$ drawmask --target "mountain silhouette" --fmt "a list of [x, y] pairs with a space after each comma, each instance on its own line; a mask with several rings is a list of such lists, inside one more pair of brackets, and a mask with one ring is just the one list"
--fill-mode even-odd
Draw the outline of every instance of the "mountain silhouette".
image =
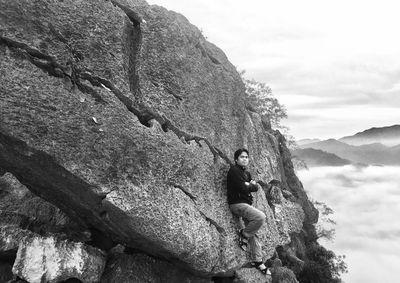
[[389, 146], [394, 146], [400, 144], [400, 125], [391, 125], [393, 126], [381, 127], [374, 127], [366, 130], [362, 132], [356, 133], [355, 135], [343, 137], [338, 140], [344, 142], [351, 145], [359, 145], [375, 143], [380, 143]]
[[352, 162], [348, 160], [338, 157], [337, 155], [320, 150], [311, 148], [307, 148], [303, 149], [300, 148], [293, 151], [292, 155], [304, 161], [309, 167], [326, 166], [341, 166], [351, 164]]
[[338, 157], [352, 162], [353, 163], [375, 164], [384, 165], [400, 165], [400, 146], [389, 147], [384, 145], [380, 143], [375, 143], [357, 146], [352, 145], [333, 139], [323, 141], [314, 143], [307, 144], [299, 147], [303, 149], [310, 148], [325, 151], [325, 152], [334, 154]]
[[296, 140], [297, 145], [301, 146], [304, 145], [317, 142], [321, 141], [320, 139], [314, 138], [312, 139], [301, 139], [297, 141]]
[[338, 140], [334, 139], [329, 139], [321, 141], [317, 139], [303, 139], [298, 141], [299, 149], [295, 150], [293, 153], [306, 162], [308, 166], [335, 166], [335, 164], [349, 164], [344, 162], [380, 165], [400, 165], [400, 125], [393, 125], [385, 127], [374, 127], [361, 132], [356, 133], [355, 135], [343, 137]]

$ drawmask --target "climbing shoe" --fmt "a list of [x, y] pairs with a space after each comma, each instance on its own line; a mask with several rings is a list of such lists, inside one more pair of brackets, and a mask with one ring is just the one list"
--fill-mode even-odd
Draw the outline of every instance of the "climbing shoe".
[[257, 269], [262, 273], [266, 275], [271, 275], [271, 273], [268, 267], [267, 268], [263, 262], [252, 262], [251, 265]]

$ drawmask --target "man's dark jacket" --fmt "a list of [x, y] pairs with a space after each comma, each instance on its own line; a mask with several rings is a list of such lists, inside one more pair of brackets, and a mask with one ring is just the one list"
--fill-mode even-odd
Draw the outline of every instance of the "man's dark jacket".
[[252, 180], [250, 173], [242, 167], [238, 165], [232, 165], [228, 171], [227, 180], [227, 184], [228, 204], [246, 203], [251, 205], [253, 200], [251, 193], [257, 191], [258, 189], [257, 185], [250, 184], [246, 186], [245, 182], [249, 182]]

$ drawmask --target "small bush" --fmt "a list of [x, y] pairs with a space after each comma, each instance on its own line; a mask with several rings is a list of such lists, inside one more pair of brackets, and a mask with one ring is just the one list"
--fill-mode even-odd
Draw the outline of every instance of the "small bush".
[[298, 279], [300, 283], [337, 283], [342, 282], [340, 278], [340, 273], [347, 273], [347, 266], [344, 261], [344, 256], [336, 256], [334, 252], [327, 249], [317, 243], [314, 243], [307, 247], [307, 256], [308, 260], [306, 261], [303, 269], [299, 275]]

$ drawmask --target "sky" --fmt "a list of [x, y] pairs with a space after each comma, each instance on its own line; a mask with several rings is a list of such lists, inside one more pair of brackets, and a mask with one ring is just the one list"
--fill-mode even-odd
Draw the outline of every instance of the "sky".
[[398, 31], [400, 20], [398, 13], [400, 6], [396, 1], [380, 0], [372, 1], [346, 0], [325, 1], [315, 0], [291, 1], [252, 0], [248, 1], [226, 0], [149, 0], [149, 4], [156, 4], [183, 14], [193, 24], [203, 31], [208, 40], [222, 49], [232, 63], [240, 70], [246, 70], [246, 76], [267, 84], [281, 103], [285, 105], [289, 116], [283, 123], [296, 139], [311, 138], [327, 139], [344, 137], [374, 127], [388, 126], [400, 123], [400, 42]]
[[298, 171], [298, 175], [307, 191], [308, 196], [316, 200], [326, 203], [334, 212], [331, 218], [336, 221], [336, 236], [333, 242], [322, 241], [323, 246], [334, 251], [336, 255], [346, 255], [345, 261], [348, 266], [349, 272], [341, 277], [347, 283], [373, 283], [377, 282], [388, 283], [399, 283], [400, 269], [400, 222], [398, 218], [400, 214], [400, 191], [398, 186], [400, 182], [399, 167], [384, 167], [372, 166], [360, 168], [352, 166], [344, 166], [342, 167], [314, 167], [307, 170]]

